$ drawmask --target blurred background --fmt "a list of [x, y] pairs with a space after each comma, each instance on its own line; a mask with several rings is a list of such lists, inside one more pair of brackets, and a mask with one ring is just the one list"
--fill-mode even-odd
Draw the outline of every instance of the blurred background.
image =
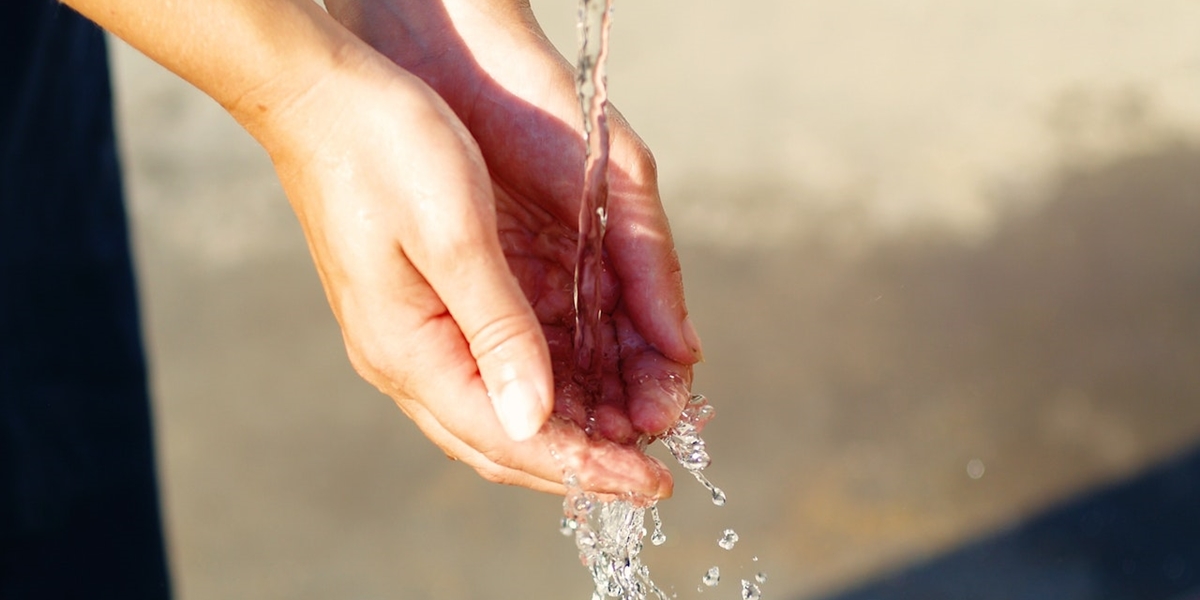
[[[682, 598], [738, 598], [738, 580], [766, 571], [765, 597], [821, 600], [1013, 598], [1173, 600], [1200, 599], [1200, 41], [1200, 4], [1193, 0], [815, 1], [702, 2], [617, 0], [609, 75], [611, 97], [655, 151], [684, 266], [689, 302], [707, 351], [695, 385], [719, 410], [706, 435], [715, 461], [709, 476], [729, 494], [728, 506], [715, 508], [697, 483], [680, 476], [675, 498], [660, 505], [669, 541], [643, 554], [660, 586]], [[489, 484], [445, 457], [383, 396], [353, 375], [297, 225], [264, 154], [214, 103], [127, 47], [114, 42], [119, 118], [153, 372], [161, 472], [175, 585], [182, 600], [206, 598], [589, 598], [590, 584], [571, 542], [557, 532], [558, 498]], [[573, 57], [576, 7], [571, 0], [537, 0], [534, 6], [550, 36]], [[701, 575], [714, 564], [725, 574], [721, 586], [698, 591]], [[725, 527], [742, 538], [732, 553], [715, 544]]]

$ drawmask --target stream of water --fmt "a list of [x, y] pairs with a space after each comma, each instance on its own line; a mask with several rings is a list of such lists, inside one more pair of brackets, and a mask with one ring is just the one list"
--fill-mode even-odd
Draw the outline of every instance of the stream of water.
[[594, 397], [599, 395], [602, 361], [599, 352], [601, 317], [601, 278], [603, 267], [603, 240], [607, 221], [609, 134], [607, 122], [607, 91], [605, 67], [613, 0], [580, 0], [581, 41], [576, 78], [576, 85], [583, 112], [587, 150], [584, 173], [584, 185], [578, 221], [578, 246], [575, 271], [575, 292], [576, 326], [574, 344], [578, 374], [585, 391]]
[[[607, 92], [605, 66], [613, 0], [580, 0], [580, 48], [576, 78], [577, 90], [583, 112], [587, 153], [585, 162], [583, 195], [579, 214], [574, 299], [577, 319], [574, 342], [577, 381], [590, 398], [598, 398], [601, 390], [601, 280], [604, 256], [603, 241], [607, 224], [609, 135], [607, 120]], [[653, 595], [660, 600], [667, 600], [667, 596], [651, 579], [648, 566], [642, 563], [640, 556], [646, 534], [645, 515], [649, 511], [653, 522], [652, 544], [661, 545], [667, 540], [655, 502], [630, 496], [614, 500], [603, 500], [581, 489], [574, 473], [567, 472], [563, 480], [569, 490], [564, 499], [563, 534], [573, 535], [582, 560], [590, 572], [594, 585], [593, 600], [609, 597], [627, 600], [643, 600]], [[678, 421], [659, 438], [677, 462], [708, 490], [715, 505], [724, 506], [726, 495], [702, 474], [711, 461], [699, 432], [715, 412], [702, 395], [692, 395]], [[742, 599], [757, 600], [760, 596], [758, 585], [742, 579]], [[731, 551], [739, 536], [731, 530], [725, 530], [717, 545]], [[716, 567], [704, 576], [705, 585], [716, 586], [720, 578]], [[589, 413], [588, 434], [594, 419]]]

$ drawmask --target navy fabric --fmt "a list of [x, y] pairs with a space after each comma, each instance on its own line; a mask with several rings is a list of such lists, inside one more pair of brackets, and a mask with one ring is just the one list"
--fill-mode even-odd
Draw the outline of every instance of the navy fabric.
[[164, 599], [170, 596], [157, 497], [150, 414], [131, 263], [114, 138], [107, 56], [103, 34], [97, 27], [54, 0], [7, 0], [0, 21], [0, 598], [89, 598]]

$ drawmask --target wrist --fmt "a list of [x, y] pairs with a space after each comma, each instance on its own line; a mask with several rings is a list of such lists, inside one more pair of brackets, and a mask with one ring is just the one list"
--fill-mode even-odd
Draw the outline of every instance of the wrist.
[[[419, 80], [362, 43], [345, 48], [315, 76], [299, 78], [281, 85], [279, 89], [266, 88], [255, 91], [240, 103], [243, 107], [235, 116], [266, 150], [284, 178], [294, 175], [297, 170], [310, 168], [314, 161], [343, 160], [335, 154], [343, 154], [364, 143], [364, 136], [396, 136], [392, 129], [402, 127], [401, 139], [416, 135], [418, 131], [456, 118], [436, 94]], [[256, 110], [265, 103], [270, 103], [271, 110]], [[305, 80], [305, 85], [298, 88], [292, 84]]]
[[[509, 45], [521, 46], [545, 39], [527, 0], [447, 0], [420, 2], [396, 0], [326, 0], [326, 6], [333, 17], [369, 45], [406, 69], [421, 73], [422, 78], [435, 77], [440, 72], [461, 70], [461, 65], [480, 63], [498, 47]], [[466, 75], [458, 72], [442, 77], [447, 80]]]
[[345, 86], [362, 67], [373, 60], [382, 61], [377, 53], [314, 4], [315, 14], [308, 31], [298, 32], [303, 38], [286, 45], [270, 57], [271, 70], [234, 94], [212, 95], [230, 114], [244, 128], [273, 155], [275, 147], [285, 144], [292, 134], [304, 134], [340, 105], [353, 99], [353, 93], [346, 89], [338, 93], [339, 86]]
[[258, 139], [288, 107], [331, 74], [373, 51], [310, 0], [207, 0], [203, 2], [142, 2], [130, 0], [63, 0], [70, 6], [200, 89], [224, 107]]

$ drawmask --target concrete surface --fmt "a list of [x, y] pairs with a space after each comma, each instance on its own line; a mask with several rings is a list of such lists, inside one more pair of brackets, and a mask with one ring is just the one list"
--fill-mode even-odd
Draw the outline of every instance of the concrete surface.
[[[708, 436], [716, 461], [710, 476], [729, 493], [729, 506], [717, 510], [688, 479], [662, 508], [669, 542], [646, 553], [659, 584], [683, 597], [736, 597], [737, 578], [767, 571], [766, 598], [822, 598], [1024, 522], [1049, 507], [1136, 474], [1200, 444], [1200, 45], [1200, 5], [1193, 1], [1061, 0], [872, 2], [867, 0], [692, 3], [644, 0], [618, 3], [609, 73], [613, 99], [655, 150], [682, 255], [693, 314], [707, 345], [697, 385], [720, 410]], [[263, 153], [213, 103], [125, 46], [113, 47], [122, 138], [154, 374], [161, 467], [175, 581], [180, 598], [588, 598], [589, 580], [556, 528], [557, 498], [485, 484], [464, 466], [447, 461], [390, 403], [351, 372], [297, 227]], [[534, 5], [555, 42], [573, 45], [574, 3], [539, 0]], [[712, 563], [723, 566], [724, 584], [698, 594], [699, 578]], [[737, 551], [724, 554], [714, 543], [725, 526], [742, 534]]]

